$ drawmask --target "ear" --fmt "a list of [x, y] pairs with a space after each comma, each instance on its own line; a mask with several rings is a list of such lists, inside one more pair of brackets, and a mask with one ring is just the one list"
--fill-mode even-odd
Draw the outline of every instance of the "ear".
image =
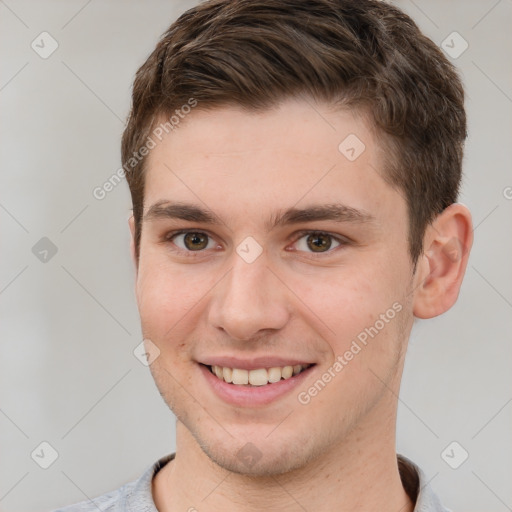
[[129, 217], [128, 221], [130, 232], [130, 248], [131, 258], [133, 262], [135, 269], [136, 275], [138, 271], [138, 260], [136, 255], [135, 246], [135, 223], [134, 219], [133, 214]]
[[465, 272], [473, 239], [473, 230], [470, 212], [467, 207], [460, 203], [454, 203], [444, 210], [427, 229], [424, 238], [424, 251], [418, 262], [418, 270], [415, 277], [414, 287], [413, 312], [416, 317], [425, 319], [437, 316], [445, 312], [453, 306], [457, 299]]

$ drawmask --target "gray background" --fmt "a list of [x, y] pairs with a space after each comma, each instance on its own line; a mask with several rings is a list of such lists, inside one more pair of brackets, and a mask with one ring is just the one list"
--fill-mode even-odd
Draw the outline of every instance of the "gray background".
[[[148, 369], [132, 353], [142, 339], [134, 296], [127, 221], [131, 208], [127, 184], [121, 183], [100, 202], [91, 193], [120, 167], [119, 142], [127, 112], [133, 75], [170, 23], [195, 2], [147, 1], [0, 1], [0, 105], [2, 116], [0, 139], [1, 182], [0, 186], [1, 256], [0, 272], [1, 342], [0, 375], [0, 511], [47, 510], [104, 493], [138, 477], [156, 459], [174, 450], [174, 418], [159, 396]], [[498, 512], [512, 509], [512, 392], [510, 382], [512, 315], [511, 258], [512, 198], [511, 150], [512, 75], [510, 71], [512, 0], [458, 1], [397, 1], [439, 46], [455, 30], [470, 44], [455, 61], [466, 85], [470, 131], [461, 201], [472, 209], [476, 240], [458, 302], [447, 314], [429, 321], [419, 321], [413, 332], [401, 393], [398, 423], [398, 450], [419, 464], [446, 505], [456, 510]], [[43, 60], [30, 46], [46, 30], [60, 45], [52, 55]], [[59, 453], [49, 469], [42, 469], [30, 455], [45, 440]], [[467, 451], [470, 457], [457, 469], [452, 469], [440, 455], [453, 440], [460, 444], [450, 453], [452, 465]], [[43, 236], [49, 238], [58, 250], [45, 256]], [[42, 447], [34, 459], [48, 462], [49, 450]], [[453, 52], [461, 49], [461, 39], [452, 39]]]

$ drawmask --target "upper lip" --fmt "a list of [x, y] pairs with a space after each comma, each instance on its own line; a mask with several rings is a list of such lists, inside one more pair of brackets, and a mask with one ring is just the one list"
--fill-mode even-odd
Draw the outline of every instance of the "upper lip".
[[207, 366], [217, 366], [231, 368], [250, 370], [265, 368], [279, 367], [301, 365], [310, 365], [315, 363], [301, 359], [296, 359], [272, 356], [264, 356], [242, 359], [235, 357], [206, 357], [198, 361], [198, 362]]

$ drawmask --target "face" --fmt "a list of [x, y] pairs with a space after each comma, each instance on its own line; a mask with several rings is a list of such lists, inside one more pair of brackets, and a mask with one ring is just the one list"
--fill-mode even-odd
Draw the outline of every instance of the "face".
[[407, 244], [408, 220], [404, 197], [383, 180], [383, 150], [366, 121], [355, 113], [291, 99], [264, 113], [249, 113], [233, 107], [204, 111], [196, 109], [149, 153], [136, 290], [144, 338], [160, 351], [150, 368], [161, 395], [178, 418], [179, 424], [215, 464], [244, 474], [276, 474], [301, 467], [328, 452], [345, 446], [353, 436], [380, 439], [383, 421], [393, 416], [396, 399], [388, 389], [398, 390], [404, 351], [412, 323], [411, 291], [415, 285]]

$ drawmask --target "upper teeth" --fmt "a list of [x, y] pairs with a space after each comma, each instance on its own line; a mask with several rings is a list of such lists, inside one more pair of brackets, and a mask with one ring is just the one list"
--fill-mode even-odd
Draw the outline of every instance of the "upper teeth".
[[287, 379], [310, 366], [308, 365], [290, 365], [290, 366], [255, 369], [249, 370], [232, 368], [217, 366], [211, 366], [211, 371], [220, 379], [228, 383], [239, 385], [249, 385], [260, 386], [277, 382], [283, 379]]

